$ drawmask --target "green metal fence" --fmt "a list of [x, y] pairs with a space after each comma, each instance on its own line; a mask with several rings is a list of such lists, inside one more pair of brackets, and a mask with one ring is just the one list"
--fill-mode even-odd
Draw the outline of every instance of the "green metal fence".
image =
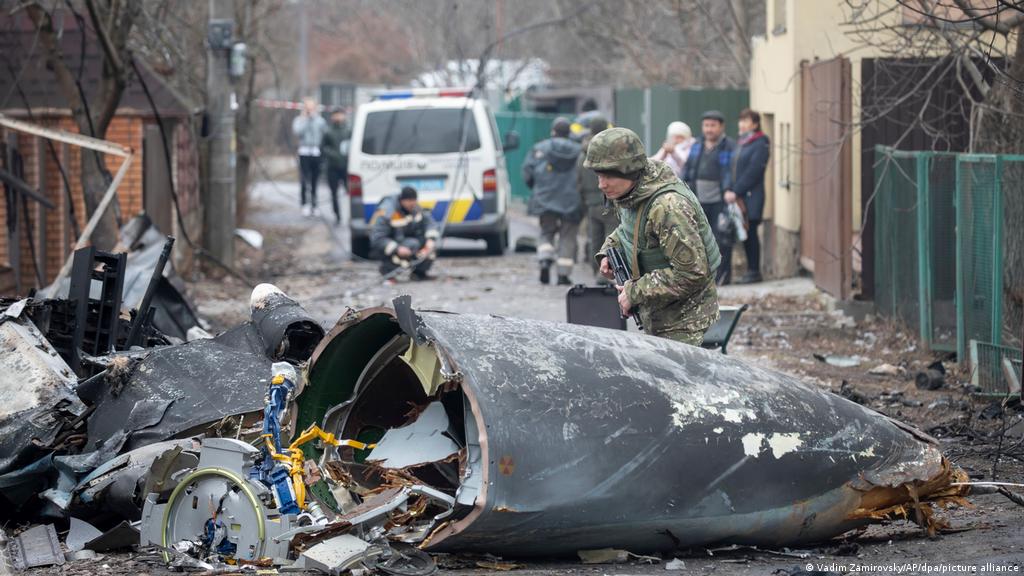
[[893, 150], [879, 146], [876, 150], [875, 183], [873, 206], [875, 213], [875, 291], [876, 305], [882, 314], [899, 319], [908, 326], [918, 330], [922, 341], [928, 349], [956, 350], [955, 284], [956, 275], [953, 227], [955, 155], [929, 152], [907, 152]]
[[[688, 89], [682, 90], [665, 87], [654, 87], [647, 89], [619, 89], [615, 91], [615, 125], [631, 129], [641, 136], [650, 154], [654, 153], [663, 141], [668, 124], [673, 121], [680, 120], [687, 123], [696, 136], [700, 135], [700, 117], [705, 110], [717, 109], [726, 117], [726, 133], [735, 137], [739, 112], [748, 106], [750, 93], [746, 90], [726, 89]], [[650, 123], [645, 122], [649, 117]]]
[[1024, 180], [1024, 155], [976, 155], [917, 151], [909, 152], [878, 146], [876, 150], [875, 185], [872, 201], [875, 218], [875, 276], [876, 304], [881, 314], [896, 318], [918, 331], [927, 349], [956, 351], [961, 359], [967, 359], [969, 341], [977, 340], [999, 346], [1009, 333], [1019, 349], [1020, 314], [1004, 305], [1004, 290], [1013, 289], [1004, 283], [1007, 226], [1004, 188], [1011, 186], [1020, 195]]
[[524, 112], [498, 112], [494, 114], [500, 135], [504, 139], [505, 134], [514, 130], [520, 135], [520, 145], [518, 149], [506, 152], [505, 156], [509, 177], [512, 195], [513, 199], [527, 200], [530, 196], [530, 190], [526, 187], [521, 174], [521, 167], [526, 155], [534, 144], [549, 137], [552, 123], [557, 116], [553, 115]]

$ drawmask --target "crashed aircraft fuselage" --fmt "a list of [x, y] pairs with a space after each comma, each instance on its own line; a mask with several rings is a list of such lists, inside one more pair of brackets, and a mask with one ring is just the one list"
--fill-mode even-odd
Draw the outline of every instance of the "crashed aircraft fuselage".
[[591, 327], [505, 318], [413, 311], [400, 298], [395, 309], [379, 308], [346, 315], [315, 351], [299, 403], [299, 429], [316, 421], [343, 437], [380, 441], [378, 452], [328, 451], [322, 463], [326, 469], [346, 469], [342, 476], [370, 491], [401, 478], [432, 485], [457, 497], [455, 511], [431, 525], [420, 546], [430, 551], [476, 550], [508, 555], [556, 555], [609, 546], [650, 553], [720, 543], [785, 546], [826, 540], [872, 520], [901, 515], [931, 523], [929, 502], [959, 495], [952, 483], [961, 473], [944, 459], [933, 439], [880, 414], [790, 377], [723, 355], [653, 337]]

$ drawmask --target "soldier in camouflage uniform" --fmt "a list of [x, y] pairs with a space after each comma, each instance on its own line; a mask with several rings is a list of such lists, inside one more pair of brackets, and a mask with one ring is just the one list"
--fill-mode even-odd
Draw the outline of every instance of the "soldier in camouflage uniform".
[[596, 258], [605, 277], [613, 278], [605, 253], [609, 247], [620, 247], [631, 269], [632, 279], [619, 288], [619, 304], [624, 315], [637, 307], [647, 333], [697, 346], [701, 344], [704, 332], [719, 318], [715, 273], [721, 259], [712, 231], [696, 197], [665, 163], [648, 159], [642, 143], [636, 133], [624, 128], [611, 128], [595, 136], [589, 144], [584, 166], [598, 173], [600, 189], [619, 211], [620, 224], [606, 239]]

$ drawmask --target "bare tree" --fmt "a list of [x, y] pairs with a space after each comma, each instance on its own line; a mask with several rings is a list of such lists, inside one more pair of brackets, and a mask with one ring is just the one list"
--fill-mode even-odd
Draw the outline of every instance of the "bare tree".
[[[62, 95], [70, 105], [72, 115], [81, 133], [104, 139], [119, 104], [131, 71], [128, 41], [139, 12], [139, 4], [128, 0], [83, 0], [87, 16], [82, 15], [72, 3], [68, 3], [78, 21], [82, 34], [86, 34], [86, 17], [102, 48], [103, 67], [99, 85], [95, 94], [88, 94], [72, 73], [60, 43], [60, 35], [54, 24], [52, 12], [37, 1], [26, 3], [24, 8], [38, 30], [40, 43], [44, 49], [48, 66], [53, 72]], [[82, 183], [86, 208], [90, 215], [95, 211], [112, 178], [100, 153], [82, 149]], [[115, 213], [107, 212], [101, 219], [92, 239], [97, 246], [111, 248], [117, 241], [117, 221]]]

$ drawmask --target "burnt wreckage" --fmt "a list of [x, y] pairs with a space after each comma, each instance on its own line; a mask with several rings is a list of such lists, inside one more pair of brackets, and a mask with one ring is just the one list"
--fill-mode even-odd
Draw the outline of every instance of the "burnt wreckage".
[[[823, 541], [873, 521], [910, 518], [932, 532], [942, 526], [931, 507], [963, 502], [965, 474], [943, 457], [935, 440], [899, 422], [787, 376], [716, 353], [654, 337], [576, 325], [412, 310], [408, 297], [396, 299], [393, 308], [349, 309], [326, 335], [293, 300], [263, 284], [252, 295], [252, 321], [213, 338], [86, 357], [84, 364], [104, 369], [84, 378], [56, 364], [61, 358], [23, 310], [9, 310], [0, 335], [29, 342], [4, 357], [41, 375], [34, 407], [0, 413], [0, 425], [13, 433], [0, 444], [0, 484], [14, 508], [54, 516], [57, 509], [98, 522], [105, 529], [121, 520], [136, 521], [141, 545], [158, 545], [168, 560], [184, 566], [210, 567], [220, 563], [289, 565], [334, 573], [352, 566], [431, 566], [421, 551], [483, 551], [511, 556], [570, 555], [580, 550], [613, 547], [644, 554], [723, 543], [787, 546]], [[35, 487], [39, 478], [49, 479], [45, 493]], [[28, 450], [19, 441], [39, 437]]]

